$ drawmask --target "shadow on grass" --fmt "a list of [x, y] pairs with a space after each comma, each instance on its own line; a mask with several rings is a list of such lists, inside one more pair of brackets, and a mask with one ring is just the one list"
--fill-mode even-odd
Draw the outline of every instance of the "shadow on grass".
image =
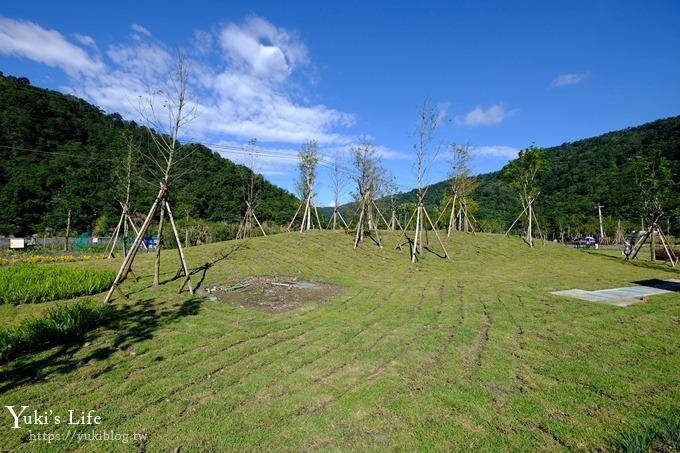
[[676, 282], [667, 281], [658, 279], [649, 279], [647, 280], [635, 281], [631, 283], [633, 283], [642, 286], [655, 288], [664, 290], [672, 292], [680, 292], [680, 283]]
[[[90, 332], [47, 352], [37, 353], [18, 358], [0, 368], [0, 395], [19, 386], [40, 381], [56, 374], [65, 374], [92, 361], [104, 361], [116, 352], [129, 349], [135, 344], [152, 338], [155, 331], [165, 326], [179, 321], [183, 318], [198, 314], [203, 299], [193, 296], [178, 305], [166, 305], [156, 306], [153, 299], [141, 300], [133, 305], [121, 306], [114, 314], [107, 326]], [[101, 330], [108, 328], [113, 338], [110, 345], [94, 348], [85, 357], [76, 355], [90, 341], [109, 332]], [[112, 368], [108, 366], [103, 372]]]
[[[230, 248], [226, 251], [222, 250], [212, 260], [197, 267], [189, 270], [190, 277], [201, 273], [199, 281], [194, 285], [194, 290], [197, 290], [202, 284], [205, 278], [207, 271], [216, 264], [231, 257], [233, 254], [242, 249], [247, 249], [248, 245], [246, 240], [241, 240], [232, 243]], [[160, 282], [160, 285], [164, 285], [184, 277], [183, 268], [180, 265], [180, 267], [174, 276], [170, 278]], [[153, 284], [149, 284], [138, 289], [129, 291], [125, 294], [128, 296], [142, 292], [153, 287]], [[153, 278], [153, 274], [149, 274], [148, 276], [144, 275], [139, 278], [144, 277]]]

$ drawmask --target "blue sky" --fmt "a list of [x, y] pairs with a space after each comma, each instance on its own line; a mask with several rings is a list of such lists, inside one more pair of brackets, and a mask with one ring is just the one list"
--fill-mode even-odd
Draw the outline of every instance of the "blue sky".
[[[268, 154], [257, 159], [256, 168], [275, 183], [293, 191], [296, 172], [294, 155], [305, 139], [316, 139], [327, 156], [338, 154], [349, 165], [347, 150], [364, 135], [371, 138], [382, 157], [382, 162], [404, 190], [414, 186], [413, 163], [414, 130], [419, 106], [427, 97], [447, 114], [434, 143], [456, 142], [472, 146], [474, 173], [497, 170], [520, 149], [532, 143], [547, 147], [680, 114], [680, 1], [631, 1], [513, 2], [505, 1], [407, 2], [350, 1], [336, 2], [130, 2], [122, 0], [115, 2], [14, 2], [0, 6], [0, 69], [6, 74], [28, 77], [34, 85], [72, 93], [129, 119], [139, 120], [137, 99], [162, 85], [180, 48], [190, 62], [190, 92], [198, 116], [185, 130], [185, 138], [215, 145], [242, 146], [253, 136]], [[333, 199], [326, 169], [321, 167], [316, 199], [319, 205], [328, 205]], [[437, 158], [428, 178], [431, 183], [443, 179], [448, 169], [445, 157]], [[225, 156], [237, 161], [244, 156], [221, 149]], [[349, 200], [350, 182], [341, 201]]]

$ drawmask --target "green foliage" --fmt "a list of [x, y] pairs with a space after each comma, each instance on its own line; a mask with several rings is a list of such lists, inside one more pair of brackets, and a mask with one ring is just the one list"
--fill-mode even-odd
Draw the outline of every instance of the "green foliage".
[[110, 318], [114, 311], [112, 306], [99, 304], [92, 300], [85, 300], [72, 305], [63, 305], [49, 310], [41, 317], [24, 320], [18, 326], [0, 327], [0, 360], [5, 361], [30, 352], [34, 352], [49, 346], [71, 340], [104, 323]]
[[671, 165], [669, 161], [657, 153], [650, 155], [639, 153], [632, 158], [636, 181], [640, 189], [640, 193], [646, 214], [653, 211], [663, 211], [671, 202], [673, 191], [673, 175], [671, 169]]
[[538, 195], [539, 189], [536, 180], [538, 173], [546, 169], [547, 165], [544, 155], [544, 150], [536, 147], [532, 144], [529, 148], [520, 151], [518, 157], [507, 164], [503, 169], [503, 177], [510, 188], [514, 190], [526, 205], [529, 199], [534, 199]]
[[[87, 230], [112, 231], [120, 215], [120, 206], [114, 197], [122, 198], [120, 186], [120, 168], [128, 160], [127, 140], [139, 149], [136, 153], [151, 156], [158, 153], [150, 136], [151, 131], [130, 121], [125, 121], [117, 114], [106, 115], [98, 108], [72, 96], [34, 87], [14, 77], [0, 75], [0, 207], [0, 235], [26, 235], [51, 229], [55, 234], [64, 234], [68, 208], [72, 211], [72, 230], [80, 232]], [[189, 208], [192, 216], [211, 221], [238, 222], [243, 211], [242, 174], [251, 170], [239, 166], [201, 145], [185, 144], [181, 154], [187, 157], [177, 163], [176, 174], [183, 176], [172, 183], [171, 194], [173, 206], [178, 214]], [[281, 224], [289, 219], [297, 206], [296, 197], [264, 180], [259, 189], [258, 219]], [[157, 180], [143, 162], [133, 162], [135, 177], [132, 184], [131, 213], [145, 214], [157, 193]]]
[[115, 277], [115, 273], [111, 271], [99, 271], [61, 266], [41, 265], [24, 265], [0, 268], [0, 304], [36, 303], [70, 298], [79, 296], [96, 294], [110, 287]]
[[[645, 156], [658, 166], [662, 161], [670, 173], [670, 179], [664, 186], [673, 194], [680, 192], [680, 115], [643, 125], [545, 149], [546, 169], [538, 174], [536, 181], [542, 193], [536, 202], [536, 209], [540, 214], [541, 228], [545, 234], [558, 236], [561, 229], [576, 234], [592, 234], [598, 231], [596, 204], [605, 205], [604, 211], [606, 232], [612, 238], [616, 232], [614, 226], [620, 218], [626, 229], [639, 229], [641, 216], [647, 215], [644, 196], [636, 181], [635, 156]], [[479, 212], [475, 215], [480, 225], [504, 225], [506, 229], [522, 209], [518, 199], [504, 180], [502, 171], [476, 176], [478, 184], [472, 195], [479, 205]], [[677, 218], [680, 214], [680, 198], [671, 196], [664, 210], [671, 217], [669, 222], [671, 233], [680, 234]], [[426, 204], [430, 207], [437, 205], [451, 185], [447, 180], [430, 186], [426, 198]], [[397, 203], [417, 201], [417, 190], [397, 195]]]

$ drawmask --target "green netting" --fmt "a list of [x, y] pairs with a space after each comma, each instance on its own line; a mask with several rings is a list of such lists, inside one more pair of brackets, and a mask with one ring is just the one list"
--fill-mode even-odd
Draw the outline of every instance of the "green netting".
[[74, 250], [79, 251], [86, 249], [90, 244], [90, 234], [86, 232], [87, 233], [83, 233], [76, 238], [73, 245], [74, 249]]

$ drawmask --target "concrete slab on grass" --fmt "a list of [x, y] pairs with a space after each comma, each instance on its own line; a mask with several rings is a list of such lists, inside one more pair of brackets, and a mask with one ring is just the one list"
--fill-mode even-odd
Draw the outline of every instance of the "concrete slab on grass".
[[650, 296], [672, 292], [680, 292], [680, 280], [650, 280], [643, 282], [638, 286], [589, 291], [578, 289], [551, 292], [551, 294], [593, 302], [601, 303], [623, 307], [644, 302], [646, 298]]

